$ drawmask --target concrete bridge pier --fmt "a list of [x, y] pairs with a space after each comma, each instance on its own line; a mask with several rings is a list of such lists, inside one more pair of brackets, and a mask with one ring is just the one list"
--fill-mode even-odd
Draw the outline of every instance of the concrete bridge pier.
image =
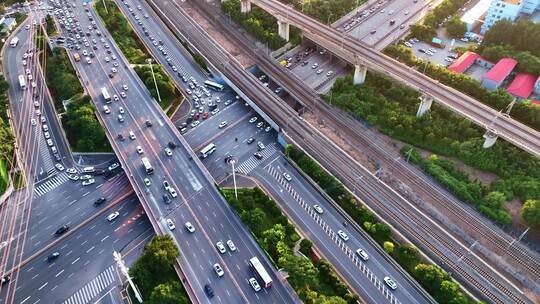
[[420, 101], [421, 101], [416, 116], [419, 117], [423, 116], [430, 108], [433, 102], [433, 98], [430, 96], [423, 94], [419, 97]]
[[251, 1], [249, 0], [241, 0], [241, 13], [247, 13], [251, 11]]
[[483, 146], [484, 149], [490, 148], [494, 145], [498, 137], [498, 135], [493, 131], [487, 130], [485, 134], [483, 136], [485, 139]]
[[362, 84], [365, 82], [367, 71], [367, 66], [363, 65], [355, 65], [355, 69], [354, 73], [353, 82], [354, 85]]
[[288, 22], [278, 20], [278, 33], [280, 37], [287, 41], [289, 41], [290, 33], [290, 26]]

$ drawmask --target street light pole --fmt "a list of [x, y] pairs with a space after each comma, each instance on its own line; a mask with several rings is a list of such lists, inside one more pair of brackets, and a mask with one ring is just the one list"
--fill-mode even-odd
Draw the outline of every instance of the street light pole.
[[150, 67], [152, 73], [153, 79], [155, 86], [155, 87], [157, 94], [159, 103], [161, 103], [162, 100], [161, 99], [157, 83], [155, 75], [153, 70], [152, 59], [147, 59], [147, 61]]
[[139, 303], [143, 303], [142, 297], [139, 292], [138, 288], [137, 288], [129, 275], [128, 269], [125, 264], [120, 253], [115, 251], [113, 251], [113, 255], [118, 267], [123, 275], [126, 277], [133, 291], [135, 296]]
[[230, 161], [232, 167], [233, 181], [235, 194], [235, 198], [238, 199], [237, 192], [237, 188], [235, 174], [235, 169], [234, 164], [235, 166], [235, 161], [236, 160], [232, 159]]

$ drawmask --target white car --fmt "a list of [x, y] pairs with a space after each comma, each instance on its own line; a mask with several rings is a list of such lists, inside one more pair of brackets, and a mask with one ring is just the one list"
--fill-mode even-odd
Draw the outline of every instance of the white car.
[[226, 127], [228, 123], [227, 121], [223, 121], [219, 124], [218, 128], [221, 129], [225, 127], [225, 125]]
[[285, 173], [284, 171], [283, 176], [286, 180], [290, 182], [292, 179], [292, 178], [286, 171]]
[[394, 290], [397, 289], [397, 285], [393, 280], [393, 279], [388, 276], [385, 276], [383, 280], [384, 280], [384, 281], [390, 288]]
[[344, 241], [348, 241], [349, 239], [348, 235], [343, 231], [341, 230], [340, 229], [337, 233], [341, 239], [342, 238]]
[[221, 254], [225, 254], [226, 253], [226, 249], [224, 245], [224, 244], [220, 241], [215, 244], [217, 245], [215, 245], [218, 250]]
[[37, 122], [33, 117], [31, 120], [31, 124], [32, 126], [36, 126]]
[[171, 187], [169, 188], [169, 192], [173, 198], [176, 198], [178, 195], [175, 189]]
[[117, 211], [115, 212], [114, 212], [110, 214], [107, 216], [107, 220], [110, 222], [117, 218], [119, 216], [119, 212]]
[[224, 272], [222, 268], [219, 264], [220, 263], [217, 263], [213, 265], [213, 268], [218, 277], [222, 277], [224, 274]]
[[119, 107], [119, 112], [120, 114], [124, 114], [125, 112], [125, 111], [123, 107]]
[[167, 182], [169, 181], [164, 180], [162, 184], [163, 184], [165, 191], [169, 191], [170, 187], [169, 183]]
[[65, 171], [69, 174], [76, 174], [77, 172], [78, 171], [74, 168], [69, 168]]
[[141, 146], [137, 146], [136, 149], [137, 153], [139, 154], [143, 154], [144, 152]]
[[151, 186], [151, 180], [148, 178], [144, 178], [144, 184], [147, 186]]
[[125, 83], [123, 86], [122, 84], [122, 89], [125, 91], [129, 90], [128, 89], [128, 87]]
[[171, 230], [171, 231], [175, 229], [175, 227], [174, 222], [170, 219], [166, 219], [167, 227], [168, 225], [169, 230]]
[[169, 148], [167, 147], [163, 150], [165, 150], [165, 154], [170, 157], [171, 155], [172, 157], [172, 150]]
[[83, 187], [84, 186], [86, 186], [91, 185], [96, 182], [95, 181], [92, 177], [91, 179], [85, 180], [82, 182]]
[[189, 231], [187, 232], [193, 233], [195, 232], [195, 228], [194, 227], [190, 222], [186, 222], [185, 224], [185, 228]]
[[121, 93], [120, 91], [120, 95], [122, 98], [126, 98], [127, 96], [127, 94], [126, 93], [122, 91]]
[[256, 122], [258, 118], [256, 117], [252, 117], [249, 121], [249, 123], [252, 123]]
[[230, 250], [231, 251], [233, 252], [237, 250], [237, 249], [235, 245], [232, 240], [229, 240], [226, 242]]
[[261, 290], [261, 287], [255, 278], [253, 278], [253, 277], [249, 279], [249, 282], [253, 289], [257, 292]]
[[318, 69], [316, 72], [317, 75], [321, 74], [324, 70], [322, 69]]
[[356, 250], [357, 255], [365, 261], [367, 261], [369, 258], [368, 254], [362, 249], [360, 249], [360, 248]]
[[64, 166], [62, 164], [58, 163], [56, 163], [55, 166], [57, 170], [62, 171], [64, 170]]
[[323, 213], [323, 209], [318, 205], [313, 205], [313, 209], [318, 213], [321, 214]]
[[118, 95], [114, 94], [113, 97], [113, 98], [115, 101], [119, 101], [119, 99]]

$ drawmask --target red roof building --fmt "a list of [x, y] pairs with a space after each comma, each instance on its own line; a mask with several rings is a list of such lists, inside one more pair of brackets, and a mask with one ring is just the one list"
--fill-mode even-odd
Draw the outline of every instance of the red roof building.
[[454, 72], [457, 73], [462, 73], [466, 71], [469, 67], [475, 63], [476, 59], [480, 58], [480, 55], [473, 52], [467, 51], [457, 59], [450, 65], [448, 67], [449, 70]]
[[523, 73], [519, 73], [511, 84], [507, 89], [507, 92], [518, 98], [522, 99], [526, 99], [530, 96], [533, 91], [534, 87], [537, 77], [533, 75]]
[[498, 88], [502, 83], [510, 74], [518, 63], [517, 61], [511, 58], [503, 58], [485, 74], [482, 83], [483, 86], [490, 90], [494, 90]]

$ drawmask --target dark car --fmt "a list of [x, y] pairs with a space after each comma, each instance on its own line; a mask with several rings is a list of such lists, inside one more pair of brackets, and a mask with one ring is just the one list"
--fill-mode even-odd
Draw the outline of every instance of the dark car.
[[209, 284], [207, 284], [204, 286], [204, 290], [208, 297], [211, 298], [215, 295], [214, 294], [213, 290]]
[[124, 141], [125, 139], [123, 135], [119, 133], [118, 136], [117, 136], [120, 141]]
[[146, 124], [147, 127], [152, 127], [153, 124], [152, 123], [150, 120], [146, 120], [145, 124]]
[[168, 147], [172, 149], [175, 149], [177, 146], [174, 142], [170, 141], [168, 143]]
[[254, 154], [255, 158], [259, 159], [259, 160], [263, 158], [263, 155], [259, 152], [255, 152]]
[[1, 286], [5, 284], [9, 283], [9, 282], [11, 278], [10, 276], [5, 276], [1, 278], [0, 281], [0, 286]]
[[57, 232], [56, 230], [55, 235], [60, 235], [64, 233], [69, 230], [69, 226], [65, 225], [64, 225], [57, 229]]
[[191, 123], [193, 120], [193, 118], [192, 117], [188, 117], [186, 120], [186, 125]]
[[114, 76], [111, 72], [108, 76], [109, 78], [113, 78]]
[[165, 204], [169, 204], [171, 203], [171, 199], [170, 198], [167, 194], [163, 194], [163, 196], [162, 197]]
[[97, 206], [105, 202], [106, 200], [106, 198], [102, 197], [98, 198], [94, 203], [95, 206]]
[[54, 252], [52, 253], [47, 257], [47, 261], [49, 262], [53, 261], [59, 257], [60, 253], [58, 252]]
[[424, 53], [426, 52], [425, 49], [418, 49], [419, 52]]

